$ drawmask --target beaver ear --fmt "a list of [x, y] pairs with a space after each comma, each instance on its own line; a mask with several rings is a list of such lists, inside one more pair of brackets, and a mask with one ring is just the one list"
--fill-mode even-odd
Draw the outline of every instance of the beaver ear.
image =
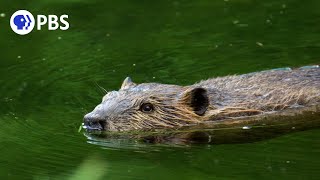
[[123, 82], [120, 89], [123, 90], [124, 89], [128, 89], [130, 87], [135, 85], [135, 83], [133, 83], [130, 77], [126, 77]]
[[199, 88], [196, 88], [189, 90], [186, 91], [183, 96], [182, 99], [186, 104], [193, 108], [193, 110], [196, 114], [200, 116], [204, 115], [209, 105], [209, 99], [207, 94], [207, 90], [203, 88], [197, 87]]

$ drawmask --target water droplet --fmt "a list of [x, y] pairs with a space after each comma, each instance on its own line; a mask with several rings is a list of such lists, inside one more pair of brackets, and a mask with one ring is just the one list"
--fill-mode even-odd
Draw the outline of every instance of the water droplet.
[[256, 42], [257, 45], [261, 47], [264, 46], [261, 42]]
[[83, 123], [79, 126], [78, 131], [78, 132], [82, 132], [81, 131], [84, 125], [83, 124]]

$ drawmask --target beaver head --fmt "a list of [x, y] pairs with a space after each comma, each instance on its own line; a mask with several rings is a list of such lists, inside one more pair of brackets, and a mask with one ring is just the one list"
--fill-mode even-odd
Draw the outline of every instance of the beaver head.
[[104, 96], [101, 103], [91, 112], [85, 115], [84, 120], [84, 124], [87, 129], [92, 130], [123, 131], [166, 128], [172, 128], [201, 122], [209, 106], [209, 101], [206, 89], [199, 87], [186, 87], [174, 85], [151, 83], [134, 84], [128, 76], [123, 82], [119, 91], [111, 91]]

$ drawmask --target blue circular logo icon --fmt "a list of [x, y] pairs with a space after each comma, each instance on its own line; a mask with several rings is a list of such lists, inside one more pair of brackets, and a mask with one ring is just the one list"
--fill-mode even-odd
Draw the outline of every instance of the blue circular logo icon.
[[18, 34], [20, 35], [24, 35], [30, 33], [33, 29], [35, 25], [35, 21], [34, 17], [29, 11], [25, 10], [18, 10], [12, 15], [10, 21], [10, 25], [13, 31]]

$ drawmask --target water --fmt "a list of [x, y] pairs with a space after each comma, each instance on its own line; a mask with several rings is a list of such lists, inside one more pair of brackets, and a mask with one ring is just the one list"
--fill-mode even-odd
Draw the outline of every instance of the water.
[[[142, 144], [123, 141], [107, 142], [96, 142], [88, 140], [78, 129], [82, 122], [82, 116], [100, 102], [103, 92], [99, 86], [109, 91], [119, 88], [123, 79], [129, 74], [135, 82], [157, 82], [184, 85], [191, 84], [202, 79], [231, 74], [239, 74], [281, 67], [295, 67], [319, 64], [320, 36], [320, 2], [316, 0], [302, 1], [296, 0], [268, 1], [264, 2], [244, 0], [194, 1], [156, 1], [50, 0], [38, 1], [33, 0], [26, 2], [0, 1], [0, 53], [0, 106], [0, 119], [1, 123], [0, 140], [0, 179], [200, 179], [320, 179], [320, 128], [289, 134], [275, 138], [252, 143], [212, 145], [189, 145], [183, 146]], [[25, 36], [19, 36], [10, 31], [9, 20], [12, 13], [21, 8], [29, 10], [34, 14], [68, 14], [70, 26], [68, 31], [35, 31]]]

